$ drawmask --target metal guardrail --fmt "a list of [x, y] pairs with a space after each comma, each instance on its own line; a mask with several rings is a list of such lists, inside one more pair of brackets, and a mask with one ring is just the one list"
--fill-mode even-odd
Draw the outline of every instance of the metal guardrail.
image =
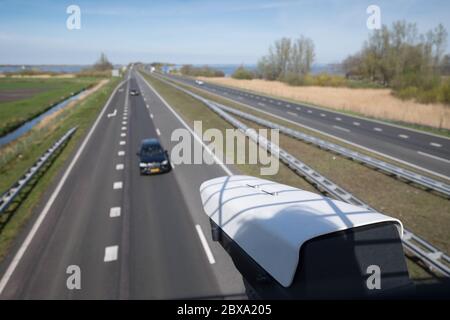
[[74, 127], [67, 132], [46, 151], [33, 165], [33, 166], [28, 169], [24, 175], [5, 192], [0, 196], [0, 214], [4, 213], [6, 209], [13, 201], [17, 197], [21, 191], [42, 167], [63, 144], [72, 136], [77, 129], [77, 127]]
[[[320, 190], [324, 191], [342, 201], [364, 207], [370, 210], [376, 211], [367, 204], [302, 162], [289, 153], [265, 138], [257, 134], [255, 130], [250, 128], [226, 112], [227, 107], [204, 98], [190, 91], [160, 77], [156, 77], [160, 80], [180, 90], [202, 102], [221, 117], [245, 134], [250, 138], [272, 154], [277, 156], [295, 172], [306, 179]], [[411, 253], [422, 261], [433, 271], [437, 271], [450, 278], [450, 257], [425, 240], [415, 235], [410, 231], [405, 228], [402, 240], [405, 248]]]

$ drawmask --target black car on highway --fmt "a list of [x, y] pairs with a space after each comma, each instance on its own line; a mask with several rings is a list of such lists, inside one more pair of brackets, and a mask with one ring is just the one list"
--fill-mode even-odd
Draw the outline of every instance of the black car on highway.
[[134, 96], [138, 96], [139, 95], [139, 91], [135, 89], [131, 89], [130, 91], [130, 95]]
[[171, 166], [167, 150], [164, 150], [157, 138], [150, 138], [142, 141], [140, 149], [137, 154], [140, 158], [139, 165], [140, 174], [142, 175], [160, 173], [167, 172], [171, 170]]

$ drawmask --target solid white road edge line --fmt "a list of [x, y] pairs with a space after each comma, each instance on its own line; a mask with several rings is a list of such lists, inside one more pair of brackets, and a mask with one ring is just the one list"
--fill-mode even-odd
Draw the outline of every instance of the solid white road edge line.
[[81, 154], [85, 148], [98, 124], [103, 116], [119, 87], [121, 87], [125, 81], [122, 81], [115, 89], [109, 98], [84, 140], [65, 172], [54, 191], [36, 220], [30, 231], [14, 257], [0, 281], [0, 295], [1, 295], [13, 273], [39, 228], [45, 218], [58, 195]]
[[215, 260], [211, 250], [207, 241], [199, 224], [196, 224], [195, 227], [196, 229], [202, 245], [210, 264], [214, 264], [215, 262]]
[[433, 155], [423, 152], [419, 151], [418, 152], [417, 150], [418, 154], [428, 157], [429, 157], [436, 160], [442, 161], [448, 163], [450, 163], [450, 160]]

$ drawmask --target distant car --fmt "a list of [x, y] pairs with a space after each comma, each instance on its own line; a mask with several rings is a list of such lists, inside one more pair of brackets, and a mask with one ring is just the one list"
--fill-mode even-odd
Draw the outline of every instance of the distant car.
[[131, 89], [130, 91], [130, 95], [134, 96], [138, 96], [139, 95], [139, 91], [135, 89]]
[[204, 82], [200, 80], [196, 80], [195, 82], [199, 85], [203, 85], [204, 83]]
[[140, 149], [137, 154], [140, 159], [139, 164], [140, 174], [143, 175], [162, 173], [167, 172], [171, 170], [170, 159], [169, 161], [168, 151], [164, 150], [157, 138], [150, 138], [142, 141]]

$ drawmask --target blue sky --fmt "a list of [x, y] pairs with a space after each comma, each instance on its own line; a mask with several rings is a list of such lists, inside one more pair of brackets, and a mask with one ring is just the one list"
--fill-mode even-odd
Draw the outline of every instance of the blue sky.
[[[207, 64], [238, 63], [253, 64], [265, 53], [272, 42], [283, 36], [296, 37], [302, 34], [313, 39], [316, 47], [316, 63], [335, 63], [359, 49], [370, 32], [366, 27], [367, 14], [366, 9], [368, 5], [375, 4], [381, 8], [381, 17], [383, 25], [402, 19], [417, 23], [421, 32], [429, 30], [441, 22], [450, 32], [450, 0], [393, 0], [389, 1], [365, 0], [259, 0], [255, 1], [235, 0], [218, 1], [190, 0], [141, 1], [137, 0], [118, 1], [53, 0], [26, 1], [22, 0], [0, 0], [0, 64], [91, 64], [103, 50], [114, 63], [127, 63], [131, 61], [163, 61], [179, 63], [203, 63]], [[66, 7], [76, 3], [81, 9], [81, 29], [69, 31], [66, 27]]]

